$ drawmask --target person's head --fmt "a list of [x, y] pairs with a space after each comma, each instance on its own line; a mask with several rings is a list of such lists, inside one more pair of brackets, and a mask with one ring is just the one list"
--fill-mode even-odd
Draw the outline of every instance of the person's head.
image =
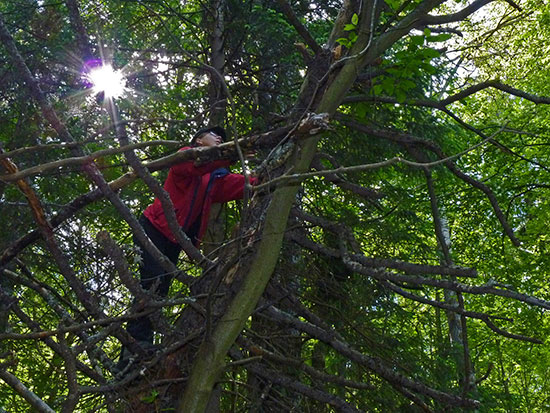
[[190, 142], [192, 146], [216, 146], [218, 145], [226, 140], [226, 133], [223, 127], [216, 126], [214, 127], [200, 129], [193, 137]]

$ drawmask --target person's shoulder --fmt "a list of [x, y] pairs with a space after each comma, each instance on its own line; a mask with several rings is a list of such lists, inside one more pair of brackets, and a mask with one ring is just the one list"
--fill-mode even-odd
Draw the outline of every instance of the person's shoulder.
[[181, 148], [177, 151], [182, 151], [192, 149], [194, 148], [191, 146], [185, 146]]

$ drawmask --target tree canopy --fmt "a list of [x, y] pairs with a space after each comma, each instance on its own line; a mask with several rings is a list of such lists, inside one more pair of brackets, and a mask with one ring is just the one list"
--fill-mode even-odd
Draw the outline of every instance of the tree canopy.
[[[547, 0], [317, 0], [99, 1], [7, 0], [0, 4], [0, 257], [0, 411], [19, 412], [216, 412], [410, 412], [421, 411], [540, 412], [550, 409], [550, 354], [548, 345], [550, 299], [547, 224], [550, 218], [549, 78], [550, 4]], [[171, 164], [190, 160], [199, 164], [221, 158], [234, 161], [233, 170], [258, 177], [258, 185], [246, 187], [244, 200], [219, 207], [200, 250], [180, 236], [183, 252], [176, 267], [161, 254], [152, 254], [176, 278], [166, 299], [139, 287], [139, 254], [131, 238], [148, 239], [136, 219], [155, 197], [166, 197], [161, 185]], [[153, 314], [159, 351], [149, 358], [124, 329], [125, 322], [144, 314]], [[219, 147], [178, 152], [201, 126], [224, 125], [230, 139]], [[137, 353], [125, 371], [114, 368], [122, 345]], [[102, 67], [116, 74], [118, 83], [108, 83], [108, 72], [92, 73]]]

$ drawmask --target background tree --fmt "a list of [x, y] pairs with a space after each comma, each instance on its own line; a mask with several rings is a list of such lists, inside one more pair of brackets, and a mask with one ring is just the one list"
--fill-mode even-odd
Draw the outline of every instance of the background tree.
[[[548, 393], [545, 309], [549, 309], [546, 263], [548, 98], [546, 69], [532, 70], [545, 59], [549, 5], [539, 1], [380, 0], [333, 2], [192, 1], [114, 2], [10, 0], [0, 5], [1, 70], [0, 135], [0, 221], [5, 230], [0, 241], [0, 349], [1, 407], [8, 411], [163, 411], [463, 411], [545, 411]], [[183, 159], [201, 162], [222, 157], [233, 159], [244, 174], [253, 169], [261, 184], [248, 188], [243, 202], [227, 207], [217, 234], [199, 252], [182, 236], [183, 257], [178, 269], [157, 253], [166, 270], [178, 275], [167, 300], [141, 290], [136, 280], [138, 255], [131, 245], [132, 234], [146, 239], [135, 218], [160, 192], [166, 167]], [[164, 309], [155, 319], [161, 351], [149, 359], [124, 331], [124, 322], [154, 308]], [[232, 140], [218, 148], [173, 154], [201, 126], [224, 122]], [[112, 96], [114, 85], [101, 92], [82, 73], [107, 63], [124, 75], [126, 86], [121, 96]], [[125, 372], [113, 368], [122, 342], [138, 354]], [[242, 158], [253, 149], [256, 159]]]

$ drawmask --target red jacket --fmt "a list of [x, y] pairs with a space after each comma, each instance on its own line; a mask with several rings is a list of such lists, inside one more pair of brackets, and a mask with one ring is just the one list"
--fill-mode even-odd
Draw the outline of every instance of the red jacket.
[[[163, 188], [168, 192], [174, 206], [178, 223], [184, 231], [188, 230], [193, 223], [200, 217], [201, 222], [197, 237], [200, 241], [205, 232], [212, 203], [223, 203], [231, 200], [242, 199], [245, 179], [243, 175], [231, 173], [226, 169], [231, 164], [228, 160], [218, 160], [197, 167], [193, 161], [182, 162], [171, 167]], [[157, 229], [173, 242], [177, 242], [168, 225], [160, 200], [156, 198], [153, 203], [145, 209], [144, 214]], [[179, 150], [187, 150], [191, 147], [185, 147]], [[251, 182], [255, 182], [255, 178], [251, 178]]]

